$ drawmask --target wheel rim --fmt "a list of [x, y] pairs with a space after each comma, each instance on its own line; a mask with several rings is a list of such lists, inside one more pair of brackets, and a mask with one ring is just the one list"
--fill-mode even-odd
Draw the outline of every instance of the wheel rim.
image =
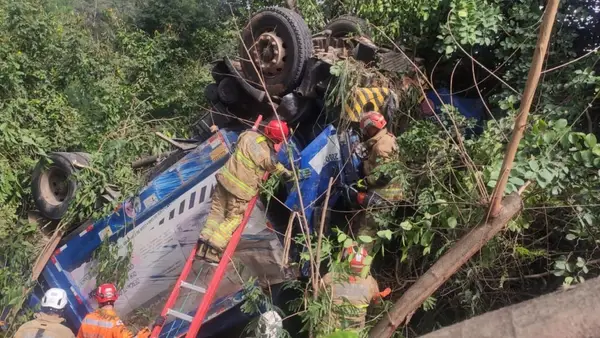
[[276, 32], [270, 31], [261, 34], [257, 39], [254, 50], [252, 51], [254, 63], [257, 65], [266, 77], [272, 77], [282, 73], [286, 60], [286, 46], [281, 37], [276, 34]]
[[52, 205], [58, 205], [63, 203], [67, 197], [69, 193], [68, 175], [64, 171], [57, 167], [51, 167], [40, 176], [41, 181], [40, 184], [42, 198], [48, 203]]

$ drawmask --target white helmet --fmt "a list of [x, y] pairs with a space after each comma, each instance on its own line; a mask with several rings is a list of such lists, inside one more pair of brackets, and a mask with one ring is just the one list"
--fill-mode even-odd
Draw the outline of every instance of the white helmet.
[[63, 310], [66, 306], [68, 301], [67, 297], [67, 293], [63, 289], [57, 288], [52, 288], [46, 291], [41, 303], [41, 307], [52, 308], [58, 310]]

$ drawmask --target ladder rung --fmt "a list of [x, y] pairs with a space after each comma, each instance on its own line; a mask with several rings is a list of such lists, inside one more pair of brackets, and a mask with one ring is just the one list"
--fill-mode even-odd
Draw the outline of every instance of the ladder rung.
[[200, 293], [206, 293], [206, 289], [202, 287], [198, 286], [194, 284], [188, 283], [184, 281], [182, 281], [180, 285], [185, 288], [188, 289], [196, 291]]
[[167, 311], [167, 315], [171, 315], [180, 319], [190, 322], [193, 320], [193, 317], [184, 313], [172, 309], [168, 309]]

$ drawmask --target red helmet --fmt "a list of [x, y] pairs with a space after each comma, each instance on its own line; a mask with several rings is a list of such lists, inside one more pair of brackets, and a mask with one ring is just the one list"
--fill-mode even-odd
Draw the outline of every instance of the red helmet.
[[289, 128], [286, 122], [277, 120], [271, 120], [264, 129], [264, 133], [266, 137], [267, 137], [276, 143], [280, 143], [284, 141], [284, 138], [287, 138], [289, 135]]
[[360, 121], [360, 128], [364, 133], [368, 127], [372, 126], [380, 130], [384, 128], [386, 126], [387, 122], [382, 114], [379, 113], [374, 111], [371, 111], [363, 115]]
[[355, 246], [350, 246], [344, 250], [344, 258], [353, 257], [350, 261], [350, 266], [353, 271], [357, 273], [361, 272], [365, 265], [365, 260], [368, 255], [368, 251], [364, 247], [360, 247], [356, 250]]
[[118, 295], [117, 290], [115, 285], [111, 283], [107, 283], [99, 286], [93, 293], [93, 295], [98, 303], [101, 304], [109, 302], [114, 302], [118, 299]]

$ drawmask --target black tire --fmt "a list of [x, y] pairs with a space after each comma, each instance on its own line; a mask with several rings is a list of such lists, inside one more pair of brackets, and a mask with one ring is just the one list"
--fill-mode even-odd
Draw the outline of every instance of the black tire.
[[223, 61], [218, 61], [213, 67], [211, 71], [211, 74], [216, 83], [218, 83], [228, 76], [230, 74], [229, 70]]
[[350, 15], [345, 15], [337, 18], [328, 23], [324, 30], [331, 30], [331, 36], [335, 38], [339, 38], [344, 37], [351, 35], [358, 35], [365, 36], [369, 38], [371, 37], [371, 33], [368, 25], [366, 21], [360, 18], [355, 17]]
[[47, 218], [53, 220], [59, 220], [63, 217], [75, 195], [77, 188], [77, 183], [73, 174], [78, 170], [75, 166], [76, 162], [82, 165], [89, 165], [90, 155], [85, 153], [74, 153], [58, 152], [48, 154], [49, 162], [45, 159], [39, 161], [33, 172], [32, 179], [32, 194], [36, 205], [42, 215]]
[[241, 94], [241, 89], [239, 83], [234, 78], [228, 77], [220, 82], [218, 86], [218, 97], [220, 101], [227, 105], [232, 105], [239, 102]]
[[271, 95], [280, 96], [293, 90], [298, 86], [303, 76], [306, 62], [311, 57], [313, 50], [312, 37], [309, 28], [300, 15], [289, 9], [277, 7], [267, 7], [257, 12], [251, 19], [249, 23], [242, 32], [242, 44], [240, 44], [241, 66], [244, 76], [256, 87], [262, 89], [259, 75], [256, 71], [252, 59], [244, 46], [248, 46], [251, 53], [254, 49], [254, 41], [264, 32], [274, 32], [283, 42], [286, 54], [283, 66], [277, 74], [269, 77], [265, 76], [266, 91]]
[[205, 87], [204, 94], [207, 100], [212, 103], [216, 102], [219, 100], [218, 89], [218, 85], [214, 83], [211, 83]]

